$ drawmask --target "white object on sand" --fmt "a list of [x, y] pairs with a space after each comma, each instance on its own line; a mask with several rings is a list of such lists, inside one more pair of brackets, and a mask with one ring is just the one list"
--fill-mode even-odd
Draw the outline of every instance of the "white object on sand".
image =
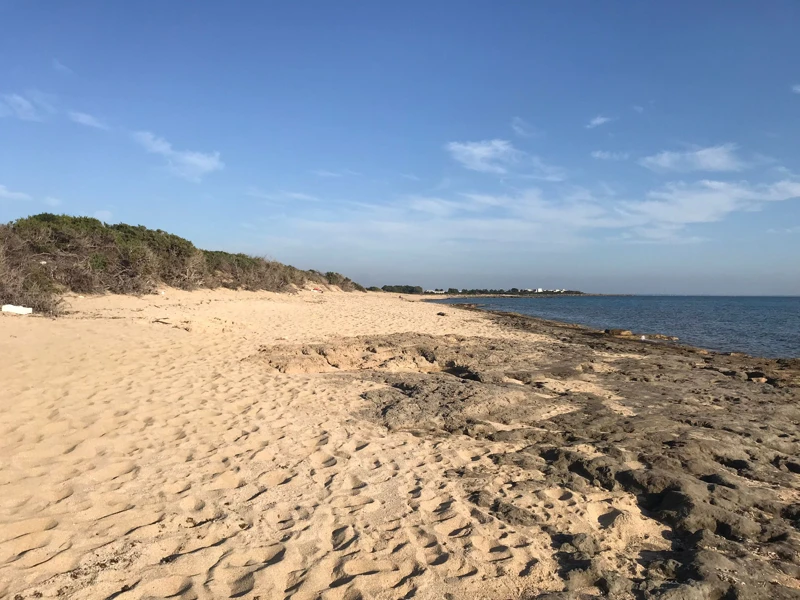
[[34, 310], [31, 308], [25, 307], [7, 304], [2, 306], [2, 312], [6, 312], [16, 314], [22, 314], [20, 315], [31, 314]]

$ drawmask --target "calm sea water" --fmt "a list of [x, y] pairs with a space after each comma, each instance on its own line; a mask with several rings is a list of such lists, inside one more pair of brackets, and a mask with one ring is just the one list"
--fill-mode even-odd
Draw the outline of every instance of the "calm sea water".
[[581, 324], [600, 329], [617, 328], [644, 333], [660, 333], [677, 336], [682, 343], [713, 350], [744, 352], [755, 356], [792, 358], [800, 356], [800, 297], [631, 296], [627, 297], [478, 298], [459, 298], [440, 301], [444, 303], [478, 303], [482, 308], [519, 313], [557, 321]]

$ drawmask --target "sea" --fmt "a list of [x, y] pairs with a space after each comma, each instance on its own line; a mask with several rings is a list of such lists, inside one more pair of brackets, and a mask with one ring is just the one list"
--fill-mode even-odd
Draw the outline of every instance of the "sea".
[[447, 304], [470, 303], [484, 309], [510, 312], [563, 322], [579, 324], [599, 329], [624, 329], [639, 333], [659, 333], [679, 337], [681, 343], [697, 347], [724, 352], [741, 352], [756, 356], [774, 358], [800, 358], [800, 297], [732, 297], [710, 296], [562, 296], [558, 297], [518, 297], [454, 298], [438, 301]]

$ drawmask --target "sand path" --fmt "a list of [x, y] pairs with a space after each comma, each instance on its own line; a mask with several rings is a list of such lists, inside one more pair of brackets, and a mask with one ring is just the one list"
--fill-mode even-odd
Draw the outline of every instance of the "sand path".
[[473, 449], [471, 439], [432, 441], [386, 430], [354, 417], [365, 383], [332, 380], [321, 375], [275, 375], [251, 359], [259, 345], [318, 340], [369, 333], [415, 332], [508, 335], [477, 315], [448, 310], [447, 318], [435, 315], [440, 308], [378, 295], [314, 294], [306, 291], [296, 296], [170, 291], [163, 297], [71, 299], [75, 313], [59, 320], [5, 317], [0, 320], [2, 401], [0, 412], [0, 597], [135, 598], [443, 598], [446, 591], [458, 597], [514, 598], [532, 581], [547, 586], [553, 570], [542, 532], [513, 530], [493, 519], [481, 523], [445, 472], [488, 462], [486, 445]]

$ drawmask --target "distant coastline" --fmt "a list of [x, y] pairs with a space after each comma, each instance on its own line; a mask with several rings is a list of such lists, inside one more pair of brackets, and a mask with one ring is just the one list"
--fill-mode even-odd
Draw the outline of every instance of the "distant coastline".
[[444, 294], [442, 295], [424, 294], [424, 301], [432, 301], [456, 298], [507, 298], [522, 299], [580, 297], [634, 297], [638, 295], [634, 294], [605, 294], [577, 292], [579, 293], [537, 293], [515, 294], [510, 293], [506, 294]]

